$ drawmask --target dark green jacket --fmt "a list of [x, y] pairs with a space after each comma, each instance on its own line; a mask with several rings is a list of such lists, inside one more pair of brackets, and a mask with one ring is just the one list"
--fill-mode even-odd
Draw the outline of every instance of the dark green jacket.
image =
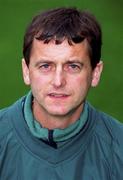
[[89, 114], [88, 119], [85, 125], [82, 129], [77, 135], [73, 137], [66, 143], [58, 148], [55, 148], [49, 145], [44, 141], [33, 136], [29, 130], [23, 115], [22, 102], [25, 98], [22, 98], [13, 105], [5, 109], [0, 111], [0, 180], [123, 180], [123, 125], [119, 122], [115, 120], [111, 117], [101, 112], [96, 111], [93, 107], [89, 105]]

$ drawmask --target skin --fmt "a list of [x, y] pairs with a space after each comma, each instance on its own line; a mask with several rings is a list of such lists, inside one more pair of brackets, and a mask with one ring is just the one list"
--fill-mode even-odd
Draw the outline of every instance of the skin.
[[22, 63], [23, 77], [26, 85], [30, 85], [34, 98], [32, 106], [33, 113], [36, 120], [40, 122], [43, 127], [50, 129], [58, 128], [63, 129], [67, 127], [78, 119], [83, 109], [84, 103], [88, 92], [91, 86], [94, 87], [98, 85], [103, 66], [102, 62], [98, 63], [94, 70], [92, 70], [88, 53], [88, 45], [86, 40], [80, 43], [71, 45], [71, 47], [65, 39], [60, 45], [56, 45], [53, 40], [46, 44], [41, 41], [34, 39], [31, 53], [29, 66], [27, 66], [25, 61], [23, 58]]

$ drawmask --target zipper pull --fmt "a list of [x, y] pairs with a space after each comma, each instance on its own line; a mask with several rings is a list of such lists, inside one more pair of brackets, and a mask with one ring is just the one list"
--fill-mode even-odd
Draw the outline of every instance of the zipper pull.
[[55, 141], [54, 143], [53, 136], [53, 134], [54, 130], [48, 130], [48, 139], [49, 145], [55, 148], [56, 149], [57, 149], [57, 145]]

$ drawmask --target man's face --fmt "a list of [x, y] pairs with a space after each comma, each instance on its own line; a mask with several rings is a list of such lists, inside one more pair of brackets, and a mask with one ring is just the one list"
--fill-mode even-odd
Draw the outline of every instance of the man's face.
[[34, 97], [34, 101], [40, 112], [46, 113], [51, 116], [65, 116], [75, 112], [78, 108], [82, 111], [83, 104], [90, 86], [97, 86], [101, 72], [100, 64], [98, 64], [96, 68], [92, 70], [88, 53], [88, 49], [86, 39], [81, 43], [69, 45], [66, 39], [61, 44], [57, 45], [52, 41], [47, 44], [44, 44], [43, 41], [34, 40], [30, 58], [30, 63], [28, 68], [24, 60], [23, 61], [23, 72], [24, 80], [26, 84], [31, 86], [32, 92]]

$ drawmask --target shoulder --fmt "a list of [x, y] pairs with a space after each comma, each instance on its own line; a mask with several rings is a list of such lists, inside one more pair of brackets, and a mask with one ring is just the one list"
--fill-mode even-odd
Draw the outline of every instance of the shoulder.
[[[109, 146], [111, 150], [112, 159], [111, 163], [112, 161], [112, 170], [114, 177], [114, 179], [123, 179], [123, 174], [121, 173], [123, 166], [123, 124], [121, 122], [114, 118], [104, 113], [99, 112], [101, 113], [100, 114], [102, 118], [102, 120], [101, 120], [105, 127], [105, 129], [104, 133], [106, 134], [105, 139], [105, 140], [109, 138], [110, 140]], [[99, 133], [99, 127], [98, 129], [98, 135]]]
[[8, 114], [9, 110], [9, 107], [6, 108], [1, 110], [0, 111], [0, 142], [2, 138], [6, 136], [4, 135], [6, 135], [10, 132], [12, 128], [11, 124], [9, 120], [9, 112]]
[[14, 152], [17, 148], [18, 148], [19, 144], [15, 131], [15, 129], [13, 125], [13, 119], [18, 120], [19, 118], [20, 117], [18, 112], [21, 111], [22, 111], [22, 99], [19, 100], [12, 105], [4, 109], [0, 110], [0, 168], [2, 164], [5, 159], [11, 150], [12, 148]]
[[89, 114], [90, 118], [95, 119], [96, 127], [95, 129], [99, 135], [106, 137], [108, 136], [109, 137], [113, 140], [116, 141], [122, 141], [123, 143], [123, 137], [122, 139], [123, 133], [123, 123], [122, 123], [118, 120], [111, 116], [103, 112], [96, 109], [88, 103]]
[[21, 108], [21, 104], [22, 104], [24, 98], [22, 98], [20, 99], [10, 106], [0, 110], [0, 143], [2, 138], [3, 140], [3, 137], [5, 137], [12, 131], [13, 127], [11, 122], [12, 118], [15, 118], [13, 117], [17, 118], [17, 109], [20, 108]]
[[21, 105], [22, 100], [19, 100], [12, 105], [4, 109], [1, 109], [0, 112], [0, 170], [3, 165], [8, 164], [7, 159], [11, 159], [12, 152], [17, 152], [17, 150], [20, 146], [20, 145], [17, 138], [15, 131], [15, 129], [12, 122], [14, 118], [15, 119], [18, 120], [19, 117], [17, 109], [19, 110], [19, 109], [21, 110], [22, 105]]
[[92, 116], [96, 119], [95, 122], [95, 134], [96, 138], [103, 149], [104, 151], [102, 152], [107, 152], [108, 155], [106, 159], [110, 159], [110, 167], [111, 167], [114, 178], [115, 180], [116, 176], [118, 180], [123, 179], [123, 175], [121, 173], [123, 166], [123, 123], [122, 123], [116, 119], [109, 115], [103, 112], [97, 110], [91, 106], [89, 107], [92, 114], [95, 114]]
[[111, 140], [117, 143], [121, 143], [123, 146], [123, 123], [120, 122], [120, 121], [105, 113], [100, 111], [97, 111], [97, 132], [101, 135], [102, 133], [107, 136], [111, 138]]

